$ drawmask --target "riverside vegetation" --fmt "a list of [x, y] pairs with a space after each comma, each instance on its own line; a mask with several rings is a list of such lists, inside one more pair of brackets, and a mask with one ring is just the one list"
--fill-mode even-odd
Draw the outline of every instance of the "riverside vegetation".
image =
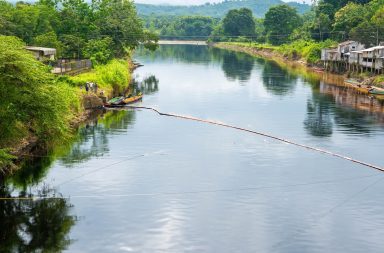
[[347, 40], [355, 40], [364, 44], [368, 47], [375, 45], [384, 40], [384, 0], [320, 0], [304, 11], [300, 7], [278, 2], [274, 2], [264, 10], [265, 6], [255, 1], [247, 0], [233, 1], [229, 0], [222, 3], [211, 5], [205, 7], [221, 10], [229, 6], [233, 9], [226, 9], [226, 14], [220, 11], [220, 15], [216, 15], [202, 11], [196, 12], [194, 16], [180, 16], [176, 17], [148, 15], [148, 8], [154, 13], [159, 13], [165, 6], [158, 6], [158, 8], [139, 5], [141, 13], [146, 21], [147, 28], [167, 38], [182, 38], [186, 37], [193, 38], [207, 39], [211, 42], [226, 42], [222, 45], [228, 45], [259, 50], [266, 50], [293, 60], [300, 60], [313, 65], [320, 63], [321, 49], [335, 45], [339, 42]]
[[[39, 150], [45, 154], [53, 151], [59, 144], [64, 145], [74, 137], [75, 132], [73, 128], [83, 118], [84, 112], [82, 101], [85, 91], [79, 88], [87, 81], [97, 82], [99, 88], [109, 94], [122, 92], [128, 88], [131, 79], [129, 62], [130, 52], [141, 44], [152, 50], [157, 47], [158, 36], [146, 30], [137, 14], [133, 2], [128, 0], [109, 0], [93, 1], [89, 4], [85, 1], [61, 0], [57, 1], [49, 0], [41, 0], [33, 4], [21, 2], [13, 4], [0, 0], [0, 72], [0, 174], [8, 174], [22, 166], [23, 155]], [[50, 67], [36, 60], [31, 53], [25, 50], [25, 45], [30, 45], [56, 48], [58, 58], [90, 58], [93, 63], [94, 69], [87, 73], [72, 77], [64, 76], [59, 77], [50, 73]]]

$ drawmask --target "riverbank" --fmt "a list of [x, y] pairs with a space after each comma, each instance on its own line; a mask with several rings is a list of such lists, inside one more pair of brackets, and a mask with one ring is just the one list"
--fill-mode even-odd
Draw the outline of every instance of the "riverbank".
[[[55, 112], [48, 112], [47, 117], [65, 117], [61, 123], [61, 132], [54, 135], [50, 134], [50, 126], [55, 129], [54, 122], [45, 128], [46, 133], [39, 134], [35, 129], [30, 126], [22, 135], [16, 135], [8, 141], [4, 141], [0, 147], [0, 174], [7, 175], [11, 174], [21, 168], [26, 162], [30, 162], [35, 158], [37, 159], [50, 153], [56, 153], [56, 149], [60, 148], [70, 142], [75, 137], [77, 128], [83, 123], [93, 119], [104, 113], [103, 105], [105, 101], [119, 93], [129, 92], [132, 71], [138, 66], [129, 59], [114, 59], [109, 64], [97, 66], [89, 72], [83, 73], [76, 76], [65, 76], [55, 77], [49, 73], [49, 78], [60, 80], [61, 86], [69, 90], [57, 90], [56, 94], [60, 97], [64, 96], [70, 98], [67, 104], [55, 104], [61, 108], [60, 115], [51, 115]], [[85, 90], [85, 82], [92, 82], [97, 83], [97, 88]], [[61, 103], [53, 100], [51, 102], [47, 101], [46, 107], [50, 108], [54, 107], [51, 103]], [[22, 129], [28, 123], [20, 122]]]
[[[327, 73], [328, 75], [341, 76], [343, 85], [353, 88], [362, 93], [369, 94], [369, 89], [374, 88], [379, 90], [384, 88], [384, 76], [380, 75], [376, 76], [371, 76], [364, 74], [345, 73], [344, 75], [326, 72], [321, 63], [319, 63], [320, 59], [319, 50], [319, 44], [306, 46], [301, 45], [300, 47], [306, 52], [299, 54], [295, 52], [297, 46], [291, 45], [284, 45], [280, 47], [271, 45], [251, 43], [229, 42], [221, 42], [212, 44], [213, 47], [246, 53], [253, 56], [260, 57], [272, 60], [292, 66], [295, 68], [298, 66], [305, 68], [305, 70], [317, 73]], [[349, 82], [348, 79], [352, 79], [350, 78], [358, 80], [358, 82]], [[377, 98], [382, 99], [381, 95]], [[327, 44], [332, 44], [332, 42], [328, 42]], [[302, 42], [298, 42], [295, 44], [299, 44]], [[340, 80], [337, 84], [340, 85]]]

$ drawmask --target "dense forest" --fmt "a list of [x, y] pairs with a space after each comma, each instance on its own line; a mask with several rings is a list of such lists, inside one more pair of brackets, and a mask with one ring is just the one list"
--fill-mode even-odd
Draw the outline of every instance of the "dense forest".
[[[209, 39], [215, 41], [253, 41], [275, 45], [279, 45], [302, 40], [309, 41], [324, 41], [328, 39], [339, 41], [351, 39], [360, 41], [368, 46], [377, 44], [377, 41], [384, 40], [383, 8], [384, 0], [353, 0], [349, 1], [331, 0], [320, 0], [305, 12], [301, 13], [298, 9], [287, 4], [280, 4], [269, 7], [261, 18], [254, 9], [264, 9], [256, 4], [251, 8], [238, 8], [248, 1], [227, 1], [221, 4], [207, 5], [206, 8], [210, 8], [210, 6], [233, 5], [233, 9], [227, 11], [225, 15], [220, 19], [212, 15], [204, 16], [205, 12], [201, 11], [196, 15], [191, 15], [192, 11], [187, 16], [158, 16], [159, 12], [155, 15], [144, 17], [146, 28], [166, 38]], [[270, 0], [268, 4], [274, 4]]]
[[[0, 0], [0, 74], [0, 176], [3, 168], [11, 169], [15, 167], [13, 154], [19, 155], [21, 151], [31, 143], [36, 143], [35, 149], [44, 150], [48, 153], [58, 143], [64, 143], [72, 138], [72, 130], [70, 126], [82, 112], [82, 97], [87, 94], [79, 88], [86, 81], [97, 81], [100, 88], [107, 91], [116, 89], [121, 90], [127, 87], [130, 81], [128, 63], [126, 58], [134, 48], [141, 44], [148, 48], [153, 49], [157, 47], [158, 36], [144, 29], [143, 23], [137, 14], [133, 2], [128, 0], [106, 0], [94, 1], [90, 4], [83, 0], [41, 0], [32, 4], [21, 2], [13, 4]], [[57, 58], [90, 58], [93, 62], [94, 69], [86, 77], [82, 76], [75, 77], [57, 76], [51, 73], [50, 66], [36, 60], [32, 54], [24, 48], [28, 45], [57, 48]]]
[[[138, 13], [141, 16], [178, 16], [197, 15], [208, 16], [216, 18], [221, 18], [230, 10], [240, 8], [246, 8], [251, 9], [256, 17], [263, 17], [270, 7], [282, 4], [284, 4], [284, 2], [280, 0], [224, 0], [223, 2], [215, 3], [207, 3], [203, 5], [181, 6], [166, 5], [136, 4]], [[303, 13], [309, 10], [311, 6], [295, 2], [289, 2], [288, 5], [295, 8], [299, 13]]]
[[147, 46], [152, 46], [152, 42], [157, 38], [143, 29], [143, 25], [136, 13], [135, 7], [131, 1], [104, 0], [98, 1], [94, 1], [90, 4], [83, 0], [42, 0], [32, 4], [22, 2], [18, 2], [14, 5], [2, 0], [0, 0], [0, 34], [15, 36], [23, 40], [26, 44], [30, 45], [50, 47], [58, 49], [58, 57], [71, 58], [93, 57], [99, 61], [104, 63], [116, 56], [120, 56], [124, 55], [126, 50], [134, 48], [141, 43], [146, 43]]

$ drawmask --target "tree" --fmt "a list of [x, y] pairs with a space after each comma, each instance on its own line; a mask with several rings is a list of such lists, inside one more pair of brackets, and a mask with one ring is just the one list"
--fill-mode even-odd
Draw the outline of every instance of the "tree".
[[242, 8], [240, 9], [230, 10], [224, 18], [222, 22], [223, 30], [225, 35], [230, 36], [245, 36], [254, 37], [255, 35], [255, 22], [251, 10], [246, 8]]
[[141, 42], [150, 47], [158, 41], [158, 37], [155, 35], [144, 31], [143, 23], [137, 15], [133, 2], [129, 0], [101, 0], [99, 5], [95, 14], [95, 24], [100, 30], [100, 35], [112, 38], [115, 52], [118, 57], [126, 54], [126, 50], [136, 48]]
[[294, 29], [296, 29], [301, 24], [301, 20], [295, 9], [289, 6], [284, 4], [285, 5], [280, 5], [270, 8], [268, 12], [266, 13], [264, 23], [265, 29], [267, 36], [269, 42], [275, 45], [279, 45], [284, 43], [288, 41], [288, 37], [290, 36]]
[[57, 141], [61, 140], [59, 137], [65, 138], [70, 133], [68, 123], [72, 118], [75, 112], [67, 108], [75, 108], [79, 101], [75, 90], [63, 83], [56, 80], [53, 74], [49, 73], [47, 67], [36, 60], [30, 52], [25, 50], [25, 45], [21, 40], [14, 37], [4, 36], [0, 36], [0, 71], [0, 98], [0, 148], [6, 147], [16, 139], [24, 137], [29, 134], [38, 137], [43, 145], [49, 142], [52, 146]]
[[91, 59], [93, 64], [105, 64], [110, 60], [111, 60], [113, 56], [112, 44], [113, 40], [109, 37], [105, 37], [105, 38], [99, 40], [93, 39], [88, 41], [85, 46], [83, 50], [83, 53], [84, 57], [89, 58]]
[[338, 11], [336, 12], [333, 27], [333, 31], [336, 33], [334, 34], [341, 33], [348, 35], [351, 30], [362, 22], [367, 19], [366, 16], [365, 6], [353, 3], [349, 3], [346, 5]]
[[384, 29], [383, 27], [379, 28], [373, 23], [369, 21], [364, 21], [357, 26], [352, 29], [349, 35], [352, 40], [358, 41], [367, 46], [367, 47], [376, 45], [377, 43], [377, 37], [378, 33], [384, 35]]
[[53, 48], [57, 49], [57, 56], [60, 57], [62, 52], [63, 45], [58, 39], [56, 34], [52, 31], [41, 35], [36, 36], [33, 40], [33, 45], [36, 46]]

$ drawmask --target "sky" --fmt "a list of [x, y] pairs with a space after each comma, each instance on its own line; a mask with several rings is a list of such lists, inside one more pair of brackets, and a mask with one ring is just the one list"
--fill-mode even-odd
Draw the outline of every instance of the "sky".
[[[157, 4], [161, 4], [180, 5], [194, 5], [203, 4], [208, 2], [213, 3], [217, 2], [221, 2], [223, 0], [136, 0], [134, 1], [138, 3]], [[312, 1], [308, 0], [298, 0], [295, 2], [299, 2], [302, 3], [304, 2], [309, 3]], [[296, 1], [294, 0], [284, 0], [282, 1], [289, 2]]]

